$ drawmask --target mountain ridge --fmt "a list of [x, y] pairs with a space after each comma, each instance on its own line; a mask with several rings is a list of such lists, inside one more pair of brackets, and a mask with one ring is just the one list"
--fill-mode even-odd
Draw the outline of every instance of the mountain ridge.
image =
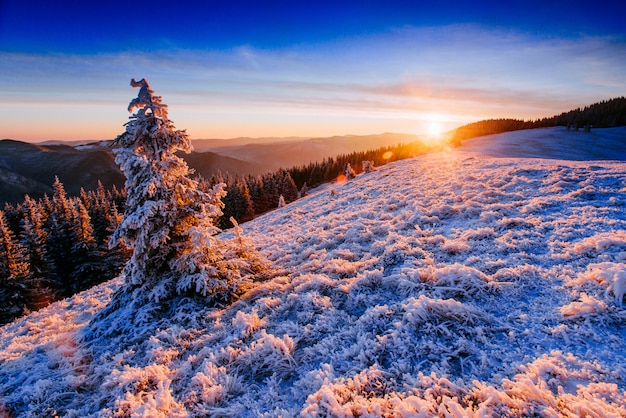
[[[78, 195], [81, 189], [96, 190], [99, 180], [107, 190], [114, 186], [119, 189], [123, 187], [125, 179], [115, 162], [115, 158], [110, 147], [99, 145], [87, 145], [73, 146], [61, 144], [49, 145], [39, 145], [13, 140], [0, 140], [0, 204], [22, 202], [26, 193], [35, 199], [46, 194], [51, 195], [54, 178], [58, 177], [65, 186], [67, 192], [72, 195]], [[182, 155], [197, 172], [207, 178], [218, 171], [232, 171], [258, 173], [264, 171], [262, 166], [209, 152]]]
[[[0, 142], [0, 204], [22, 202], [25, 193], [37, 198], [51, 193], [54, 177], [58, 176], [65, 186], [68, 193], [76, 196], [81, 189], [94, 190], [99, 179], [106, 188], [123, 187], [124, 178], [114, 161], [110, 141], [99, 141], [72, 146], [63, 143], [35, 144], [6, 139]], [[322, 138], [303, 138], [273, 143], [263, 143], [267, 138], [244, 145], [210, 148], [202, 148], [189, 154], [180, 154], [196, 172], [206, 178], [221, 172], [239, 176], [256, 175], [282, 168], [288, 168], [354, 151], [374, 149], [418, 137], [410, 134], [386, 134], [363, 136], [353, 135]]]

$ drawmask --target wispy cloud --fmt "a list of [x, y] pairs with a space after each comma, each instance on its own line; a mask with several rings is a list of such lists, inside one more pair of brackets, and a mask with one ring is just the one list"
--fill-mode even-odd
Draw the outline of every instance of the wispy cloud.
[[[390, 122], [389, 114], [395, 114], [397, 119], [416, 118], [429, 112], [446, 113], [454, 120], [487, 117], [537, 117], [550, 115], [573, 107], [624, 94], [626, 87], [623, 71], [626, 66], [626, 39], [602, 37], [557, 38], [471, 26], [448, 26], [431, 28], [406, 28], [372, 36], [342, 39], [318, 45], [310, 44], [275, 50], [265, 50], [244, 46], [228, 50], [172, 50], [149, 54], [134, 52], [92, 55], [35, 55], [0, 53], [0, 106], [10, 111], [0, 118], [1, 126], [9, 126], [25, 104], [41, 109], [63, 103], [67, 111], [67, 123], [72, 123], [72, 106], [100, 108], [92, 113], [101, 117], [92, 121], [93, 126], [109, 125], [117, 117], [116, 130], [126, 102], [134, 95], [127, 86], [130, 77], [146, 77], [178, 118], [191, 125], [190, 132], [196, 136], [218, 136], [211, 128], [240, 117], [239, 127], [244, 125], [253, 131], [255, 123], [273, 111], [275, 123], [291, 118], [302, 123], [301, 131], [292, 133], [305, 135], [310, 127], [324, 125], [323, 117], [338, 123], [337, 117], [345, 114], [347, 122], [353, 123], [360, 118], [380, 118], [381, 125]], [[230, 131], [235, 137], [238, 127], [235, 123]], [[384, 131], [400, 129], [389, 125]], [[112, 111], [115, 104], [119, 105], [119, 112]], [[273, 134], [264, 130], [257, 135]], [[54, 111], [56, 119], [64, 115]]]

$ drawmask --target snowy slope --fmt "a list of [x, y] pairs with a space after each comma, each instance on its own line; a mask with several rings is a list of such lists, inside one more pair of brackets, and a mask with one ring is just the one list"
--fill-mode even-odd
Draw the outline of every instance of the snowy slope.
[[78, 343], [88, 320], [105, 305], [118, 282], [102, 285], [0, 329], [0, 409], [14, 416], [271, 416], [585, 416], [626, 416], [626, 307], [626, 163], [606, 161], [582, 162], [540, 159], [500, 159], [462, 150], [427, 155], [391, 164], [343, 184], [334, 185], [243, 225], [244, 232], [280, 270], [276, 277], [259, 284], [231, 307], [213, 310], [185, 300], [166, 317], [131, 336], [90, 345]]
[[462, 150], [478, 152], [488, 155], [500, 157], [565, 159], [572, 160], [626, 160], [626, 127], [608, 128], [593, 128], [590, 132], [586, 132], [582, 129], [567, 131], [565, 127], [554, 127], [516, 131], [474, 138], [463, 141]]

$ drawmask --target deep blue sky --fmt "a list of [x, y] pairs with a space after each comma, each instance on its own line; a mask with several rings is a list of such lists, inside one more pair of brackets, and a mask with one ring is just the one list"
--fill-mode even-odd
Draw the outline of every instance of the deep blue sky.
[[[0, 136], [36, 141], [51, 138], [109, 137], [115, 134], [126, 116], [118, 111], [136, 94], [127, 84], [131, 77], [147, 77], [156, 91], [170, 104], [171, 115], [179, 128], [188, 128], [192, 137], [322, 135], [390, 131], [419, 132], [435, 120], [449, 127], [485, 117], [542, 117], [601, 100], [626, 94], [626, 2], [608, 1], [358, 1], [146, 1], [56, 1], [0, 0]], [[43, 118], [34, 127], [28, 115], [34, 110]]]
[[199, 49], [224, 49], [246, 44], [261, 48], [282, 47], [293, 44], [322, 42], [342, 37], [376, 33], [405, 26], [437, 26], [458, 23], [476, 23], [491, 27], [511, 27], [530, 32], [565, 35], [625, 33], [626, 29], [626, 2], [614, 1], [412, 1], [320, 1], [148, 1], [143, 3], [123, 1], [52, 1], [0, 0], [0, 50], [15, 52], [51, 52], [84, 53], [141, 50], [151, 51], [175, 47]]

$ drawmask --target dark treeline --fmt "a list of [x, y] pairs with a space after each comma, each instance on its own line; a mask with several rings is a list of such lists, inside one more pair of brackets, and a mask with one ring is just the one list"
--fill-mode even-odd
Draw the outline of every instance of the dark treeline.
[[384, 147], [374, 150], [340, 155], [334, 158], [330, 158], [326, 159], [321, 162], [314, 162], [307, 165], [299, 166], [290, 169], [289, 172], [299, 190], [303, 188], [316, 187], [322, 184], [335, 180], [337, 176], [343, 174], [348, 164], [350, 164], [357, 174], [363, 171], [362, 163], [367, 160], [376, 166], [380, 166], [390, 162], [401, 160], [413, 157], [417, 155], [423, 154], [433, 147], [420, 142], [407, 143], [389, 147]]
[[287, 204], [307, 194], [309, 189], [334, 180], [344, 173], [349, 163], [357, 174], [363, 171], [362, 165], [363, 161], [369, 161], [375, 166], [379, 166], [389, 162], [408, 158], [424, 153], [429, 149], [425, 144], [418, 142], [407, 144], [402, 144], [390, 147], [384, 147], [373, 150], [340, 155], [333, 158], [327, 158], [322, 161], [294, 167], [290, 169], [283, 169], [258, 176], [246, 176], [242, 178], [226, 174], [215, 175], [204, 181], [205, 187], [211, 187], [220, 182], [226, 184], [227, 195], [223, 200], [224, 204], [223, 215], [219, 220], [219, 227], [223, 229], [232, 227], [230, 220], [231, 216], [239, 223], [249, 220], [256, 216], [278, 207], [281, 195]]
[[121, 219], [120, 210], [125, 200], [125, 192], [114, 189], [106, 191], [100, 183], [96, 191], [83, 192], [77, 197], [68, 197], [62, 183], [57, 178], [53, 187], [54, 192], [52, 197], [45, 196], [36, 200], [26, 196], [24, 202], [15, 206], [7, 204], [4, 211], [0, 211], [0, 325], [9, 322], [13, 319], [117, 276], [129, 255], [129, 251], [123, 247], [108, 248], [109, 237]]
[[549, 127], [562, 126], [577, 130], [581, 128], [604, 128], [622, 126], [626, 126], [626, 97], [619, 97], [590, 105], [583, 108], [579, 108], [550, 117], [527, 121], [515, 119], [492, 119], [471, 123], [458, 128], [452, 132], [451, 142], [457, 145], [464, 139], [518, 130]]
[[[130, 251], [122, 246], [108, 249], [109, 238], [121, 220], [126, 197], [123, 190], [105, 190], [101, 184], [95, 191], [81, 192], [80, 196], [68, 196], [62, 183], [57, 179], [53, 185], [54, 195], [36, 200], [26, 196], [24, 202], [16, 205], [6, 204], [4, 210], [0, 212], [0, 325], [59, 300], [116, 277], [130, 256]], [[430, 148], [418, 142], [409, 144], [341, 155], [318, 162], [256, 176], [237, 177], [227, 173], [215, 175], [208, 179], [200, 179], [200, 187], [207, 189], [218, 183], [224, 183], [227, 193], [223, 200], [223, 216], [216, 221], [221, 229], [231, 228], [230, 216], [240, 223], [306, 195], [309, 189], [334, 180], [345, 173], [349, 164], [351, 172], [361, 173], [364, 164], [369, 167], [382, 165], [388, 162], [409, 158], [425, 152]]]

